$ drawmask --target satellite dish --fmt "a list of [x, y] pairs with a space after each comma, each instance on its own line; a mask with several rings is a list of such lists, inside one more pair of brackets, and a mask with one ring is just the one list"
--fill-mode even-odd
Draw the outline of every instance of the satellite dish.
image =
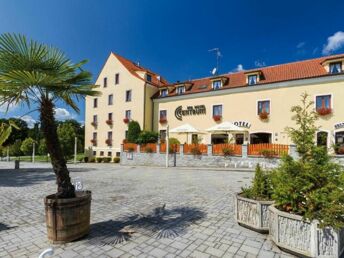
[[212, 75], [215, 75], [217, 71], [217, 68], [213, 68], [213, 70], [211, 72]]

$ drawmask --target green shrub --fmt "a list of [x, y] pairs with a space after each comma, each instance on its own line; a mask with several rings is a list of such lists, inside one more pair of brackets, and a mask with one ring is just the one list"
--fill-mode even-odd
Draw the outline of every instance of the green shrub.
[[89, 160], [90, 163], [95, 163], [95, 161], [96, 161], [94, 157], [91, 157]]
[[169, 153], [175, 153], [175, 151], [174, 146], [176, 145], [180, 145], [180, 141], [178, 139], [171, 137], [173, 138], [169, 138]]
[[119, 163], [120, 162], [120, 158], [118, 157], [114, 157], [113, 160], [114, 163]]
[[224, 147], [223, 149], [222, 147], [222, 151], [224, 155], [225, 156], [232, 156], [234, 153], [234, 149], [229, 147]]
[[272, 192], [270, 174], [266, 171], [261, 168], [259, 164], [258, 163], [255, 170], [255, 174], [254, 178], [252, 182], [252, 186], [247, 188], [243, 187], [242, 189], [242, 193], [241, 195], [246, 198], [257, 200], [271, 200], [271, 196]]
[[136, 143], [141, 144], [153, 143], [157, 143], [158, 141], [158, 134], [157, 132], [149, 131], [142, 131], [139, 136], [137, 140], [136, 139]]
[[128, 134], [127, 139], [129, 143], [136, 143], [137, 139], [138, 139], [141, 132], [140, 124], [136, 121], [130, 121], [128, 125]]
[[111, 157], [104, 157], [103, 160], [104, 163], [110, 163], [111, 161]]
[[101, 157], [97, 157], [96, 159], [97, 163], [99, 163], [103, 162], [103, 159], [105, 158]]
[[270, 149], [264, 149], [260, 151], [260, 154], [265, 158], [273, 158], [275, 155], [276, 157], [276, 155], [275, 151], [274, 151]]
[[86, 164], [89, 160], [89, 157], [85, 156], [87, 157], [84, 157], [84, 161]]

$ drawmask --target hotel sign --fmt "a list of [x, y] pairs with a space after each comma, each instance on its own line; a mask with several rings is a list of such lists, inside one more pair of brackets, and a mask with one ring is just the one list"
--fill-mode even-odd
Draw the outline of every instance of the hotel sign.
[[198, 105], [194, 106], [187, 106], [187, 108], [183, 110], [182, 107], [182, 106], [177, 107], [175, 111], [175, 116], [178, 120], [182, 120], [183, 116], [201, 115], [206, 114], [206, 109], [205, 105]]
[[249, 129], [251, 127], [251, 123], [250, 123], [246, 121], [237, 121], [233, 122], [233, 124], [239, 127], [245, 128]]
[[334, 126], [336, 130], [339, 129], [344, 128], [344, 122], [340, 122], [342, 123], [338, 123], [334, 125]]

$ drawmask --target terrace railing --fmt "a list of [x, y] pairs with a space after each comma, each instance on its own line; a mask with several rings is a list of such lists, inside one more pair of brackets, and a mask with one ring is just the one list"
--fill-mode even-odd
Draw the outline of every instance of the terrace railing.
[[140, 145], [140, 152], [151, 153], [156, 153], [157, 151], [157, 145], [154, 143], [147, 143], [149, 144]]
[[255, 156], [263, 156], [280, 157], [286, 154], [288, 154], [289, 150], [289, 145], [279, 144], [249, 144], [248, 147], [248, 155]]
[[213, 144], [212, 147], [212, 151], [213, 155], [220, 155], [225, 156], [223, 155], [236, 156], [241, 156], [242, 154], [242, 145], [236, 144]]
[[208, 152], [208, 150], [207, 145], [203, 144], [184, 144], [183, 153], [186, 154], [198, 154], [199, 151], [199, 154], [207, 154]]
[[127, 152], [136, 152], [137, 150], [137, 144], [131, 143], [124, 143], [123, 146], [123, 150]]

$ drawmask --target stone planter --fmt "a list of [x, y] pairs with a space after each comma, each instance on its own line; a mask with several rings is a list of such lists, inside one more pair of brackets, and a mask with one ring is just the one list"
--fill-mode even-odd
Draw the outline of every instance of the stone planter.
[[45, 211], [47, 228], [48, 238], [51, 243], [56, 244], [61, 244], [69, 242], [81, 238], [89, 233], [90, 225], [91, 191], [84, 191], [80, 192], [76, 192], [76, 198], [57, 199], [54, 195], [50, 195], [45, 198]]
[[259, 201], [242, 197], [240, 193], [235, 195], [235, 209], [236, 219], [239, 224], [245, 227], [247, 227], [255, 231], [262, 233], [267, 233], [269, 229], [269, 218], [268, 207], [273, 204], [273, 201]]
[[344, 229], [337, 231], [330, 227], [319, 229], [317, 221], [307, 222], [302, 220], [302, 216], [292, 214], [278, 210], [273, 205], [269, 207], [270, 220], [269, 225], [269, 234], [277, 246], [286, 251], [296, 255], [299, 257], [316, 257], [327, 258], [342, 257], [344, 254], [343, 250], [344, 244]]

